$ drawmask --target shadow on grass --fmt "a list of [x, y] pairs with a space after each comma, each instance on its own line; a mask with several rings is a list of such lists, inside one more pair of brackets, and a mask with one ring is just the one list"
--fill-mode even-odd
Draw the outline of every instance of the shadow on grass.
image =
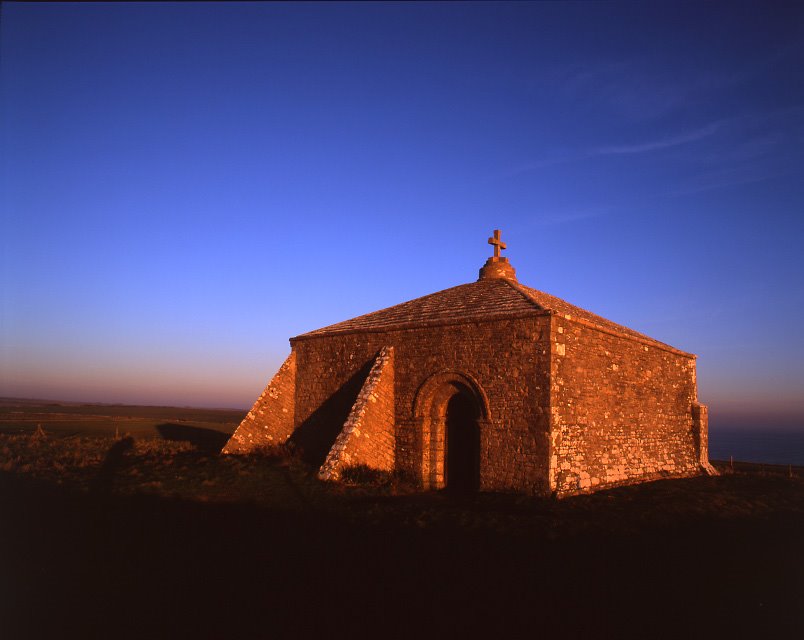
[[218, 454], [225, 445], [230, 436], [225, 433], [210, 429], [172, 423], [164, 423], [155, 427], [163, 439], [173, 441], [181, 441], [188, 442], [195, 446], [199, 451], [209, 454]]
[[112, 489], [115, 476], [123, 464], [123, 458], [125, 453], [133, 448], [134, 444], [134, 439], [129, 436], [115, 442], [110, 448], [106, 455], [99, 471], [92, 484], [93, 491], [108, 492]]

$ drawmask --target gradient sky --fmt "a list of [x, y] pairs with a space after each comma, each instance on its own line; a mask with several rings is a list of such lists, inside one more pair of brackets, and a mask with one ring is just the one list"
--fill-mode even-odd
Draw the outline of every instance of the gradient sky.
[[520, 280], [699, 356], [699, 396], [715, 413], [804, 417], [804, 4], [724, 3], [481, 4], [3, 4], [0, 30], [2, 290], [0, 395], [135, 403], [248, 407], [288, 353], [293, 335], [474, 279], [490, 250], [485, 239], [499, 227]]

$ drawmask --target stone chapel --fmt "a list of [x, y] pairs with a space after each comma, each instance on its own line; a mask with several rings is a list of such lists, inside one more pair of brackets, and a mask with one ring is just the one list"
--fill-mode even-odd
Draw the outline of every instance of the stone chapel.
[[560, 497], [629, 483], [714, 472], [708, 461], [707, 407], [697, 402], [696, 357], [518, 282], [512, 265], [499, 252], [506, 248], [497, 229], [488, 241], [495, 249], [474, 281], [290, 338], [291, 352], [222, 451], [228, 454], [251, 453], [268, 446], [292, 444], [325, 480], [337, 480], [349, 466], [364, 465], [373, 469], [404, 474], [424, 489], [516, 492]]

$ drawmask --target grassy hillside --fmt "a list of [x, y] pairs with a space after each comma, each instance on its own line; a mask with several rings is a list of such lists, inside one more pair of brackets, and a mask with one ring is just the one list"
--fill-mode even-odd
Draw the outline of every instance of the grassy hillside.
[[166, 423], [174, 423], [231, 434], [245, 415], [245, 410], [211, 409], [83, 403], [2, 398], [0, 402], [0, 433], [30, 433], [40, 426], [54, 436], [109, 436], [126, 433], [138, 438], [161, 437], [157, 427]]

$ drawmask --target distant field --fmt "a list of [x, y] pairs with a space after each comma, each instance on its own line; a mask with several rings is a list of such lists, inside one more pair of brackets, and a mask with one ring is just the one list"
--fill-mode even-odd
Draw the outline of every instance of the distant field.
[[25, 433], [35, 431], [39, 426], [53, 436], [110, 436], [116, 433], [129, 434], [136, 438], [156, 438], [163, 437], [159, 430], [160, 425], [170, 424], [216, 431], [226, 434], [231, 434], [245, 415], [246, 411], [221, 409], [199, 409], [195, 408], [77, 403], [6, 398], [0, 398], [0, 433]]

